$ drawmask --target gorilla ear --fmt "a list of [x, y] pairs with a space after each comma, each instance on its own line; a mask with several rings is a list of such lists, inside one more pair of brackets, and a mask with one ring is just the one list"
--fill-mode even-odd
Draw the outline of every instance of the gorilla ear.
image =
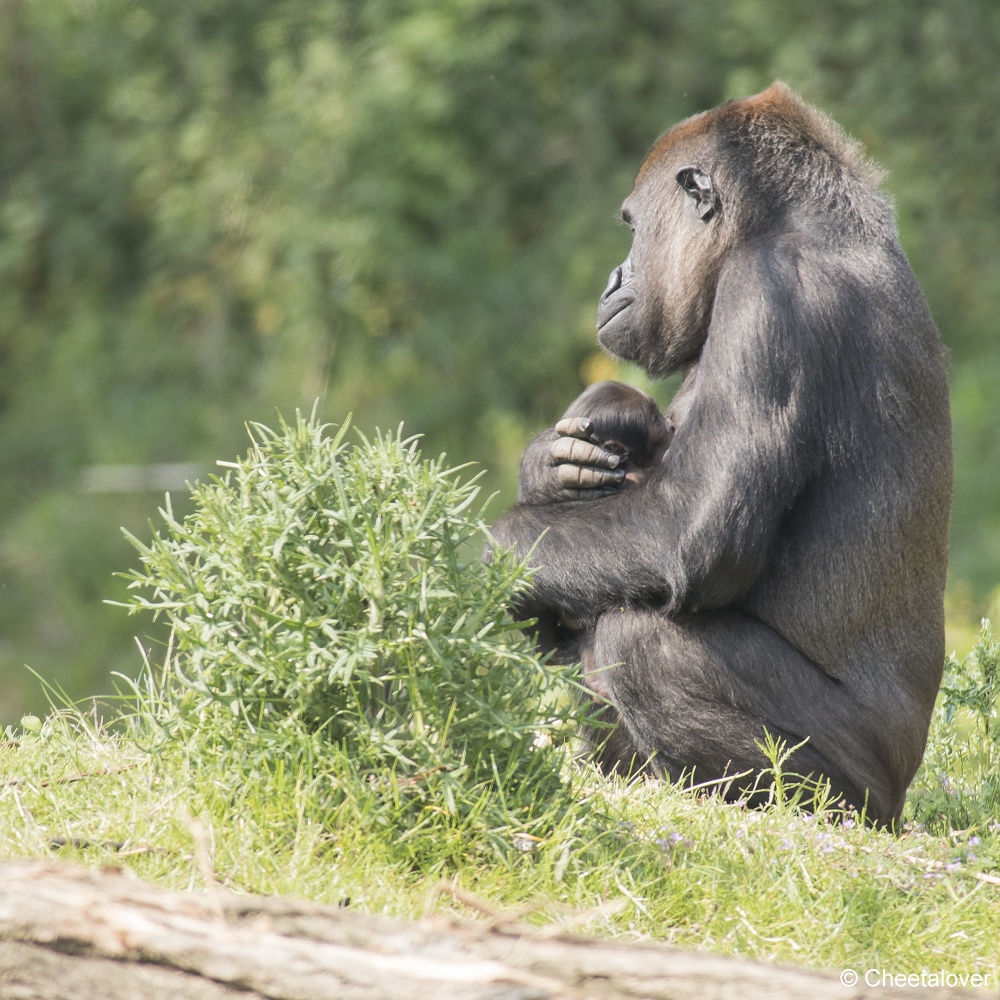
[[709, 221], [720, 206], [720, 200], [715, 188], [711, 176], [695, 166], [684, 166], [676, 175], [676, 180], [688, 196], [694, 200], [695, 215], [704, 222]]

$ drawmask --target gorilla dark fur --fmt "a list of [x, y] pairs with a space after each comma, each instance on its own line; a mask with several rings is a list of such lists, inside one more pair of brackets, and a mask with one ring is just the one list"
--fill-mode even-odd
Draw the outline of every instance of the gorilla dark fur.
[[835, 794], [882, 826], [899, 820], [907, 786], [921, 759], [943, 662], [943, 593], [951, 486], [950, 424], [944, 350], [924, 299], [900, 246], [891, 207], [878, 190], [880, 176], [835, 124], [777, 83], [760, 95], [728, 103], [677, 125], [653, 146], [621, 211], [634, 234], [630, 256], [612, 275], [598, 309], [598, 340], [608, 351], [659, 378], [682, 368], [686, 375], [667, 412], [674, 436], [653, 469], [625, 490], [612, 452], [590, 440], [579, 419], [545, 432], [527, 447], [522, 465], [520, 501], [493, 529], [498, 542], [525, 555], [534, 544], [535, 580], [518, 613], [588, 621], [594, 662], [620, 725], [599, 759], [605, 769], [649, 758], [661, 773], [702, 782], [750, 771], [752, 776], [720, 785], [727, 798], [744, 798], [767, 761], [758, 746], [765, 729], [791, 746], [808, 740], [787, 765], [797, 774], [828, 778]]

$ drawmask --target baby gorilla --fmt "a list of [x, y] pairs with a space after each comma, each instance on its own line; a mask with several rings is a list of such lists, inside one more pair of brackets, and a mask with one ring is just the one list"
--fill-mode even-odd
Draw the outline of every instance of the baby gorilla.
[[589, 420], [591, 441], [618, 456], [620, 460], [618, 468], [624, 472], [623, 485], [639, 483], [651, 468], [661, 461], [672, 437], [672, 429], [651, 396], [634, 387], [611, 381], [603, 381], [590, 386], [571, 404], [561, 419], [582, 418]]
[[[589, 421], [590, 441], [619, 457], [618, 469], [624, 475], [616, 489], [625, 489], [638, 484], [661, 462], [672, 437], [673, 427], [660, 412], [654, 399], [636, 388], [612, 381], [605, 381], [590, 386], [570, 405], [561, 420], [578, 419]], [[544, 652], [553, 651], [553, 661], [560, 663], [581, 663], [584, 684], [593, 692], [592, 698], [601, 702], [607, 701], [608, 690], [595, 666], [592, 648], [592, 623], [564, 615], [540, 618], [537, 626], [539, 648]]]

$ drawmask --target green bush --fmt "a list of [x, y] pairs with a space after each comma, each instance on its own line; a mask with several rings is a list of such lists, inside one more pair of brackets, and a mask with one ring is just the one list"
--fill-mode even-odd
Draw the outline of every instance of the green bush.
[[316, 785], [315, 809], [353, 808], [393, 837], [416, 843], [415, 830], [439, 836], [444, 829], [474, 829], [496, 844], [509, 844], [513, 830], [538, 834], [570, 793], [561, 745], [577, 713], [569, 668], [542, 663], [504, 608], [526, 580], [525, 567], [503, 554], [484, 565], [477, 550], [487, 535], [481, 511], [472, 513], [479, 487], [439, 460], [423, 461], [415, 439], [389, 434], [346, 447], [346, 424], [331, 438], [315, 420], [299, 417], [294, 426], [251, 426], [251, 450], [219, 479], [193, 487], [194, 512], [178, 521], [167, 503], [164, 527], [147, 546], [133, 537], [144, 567], [129, 576], [133, 609], [168, 618], [172, 635], [160, 665], [139, 688], [141, 719], [153, 726], [162, 747], [181, 748], [194, 767], [210, 768], [228, 794], [294, 767]]
[[924, 761], [910, 794], [910, 807], [914, 819], [934, 832], [946, 834], [954, 830], [978, 830], [996, 824], [1000, 816], [1000, 653], [1000, 642], [995, 638], [989, 621], [984, 618], [978, 644], [962, 662], [951, 656], [946, 660], [940, 703], [933, 717]]

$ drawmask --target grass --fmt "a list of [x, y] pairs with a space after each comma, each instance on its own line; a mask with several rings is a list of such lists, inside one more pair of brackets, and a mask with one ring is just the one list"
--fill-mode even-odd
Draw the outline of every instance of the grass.
[[546, 836], [539, 841], [511, 839], [505, 851], [456, 833], [465, 855], [443, 843], [440, 860], [408, 858], [347, 807], [329, 823], [311, 815], [316, 776], [305, 763], [280, 768], [235, 795], [229, 783], [207, 784], [184, 757], [142, 751], [129, 733], [111, 733], [84, 716], [66, 711], [49, 716], [40, 732], [23, 734], [0, 749], [0, 857], [58, 856], [91, 866], [120, 865], [163, 887], [196, 891], [214, 880], [239, 892], [288, 894], [411, 918], [441, 907], [467, 911], [453, 896], [436, 894], [442, 881], [459, 887], [497, 910], [525, 910], [532, 923], [565, 922], [590, 934], [661, 940], [677, 946], [822, 967], [1000, 973], [1000, 886], [994, 872], [1000, 865], [1000, 839], [995, 828], [935, 834], [914, 827], [897, 836], [801, 813], [790, 804], [752, 812], [657, 782], [610, 783], [583, 769], [577, 809], [554, 818]]
[[180, 524], [165, 510], [165, 527], [143, 551], [145, 571], [134, 575], [137, 608], [169, 616], [174, 641], [129, 696], [129, 713], [106, 725], [100, 710], [56, 709], [44, 720], [28, 717], [0, 743], [0, 858], [61, 857], [94, 867], [117, 865], [168, 889], [199, 890], [214, 882], [244, 893], [287, 894], [410, 918], [438, 909], [514, 912], [537, 924], [563, 923], [577, 931], [835, 969], [988, 973], [1000, 984], [1000, 826], [998, 815], [1000, 648], [987, 627], [967, 660], [951, 662], [923, 768], [910, 792], [906, 828], [893, 836], [824, 813], [804, 814], [789, 800], [755, 812], [658, 781], [607, 781], [579, 760], [573, 733], [578, 714], [569, 673], [540, 663], [501, 611], [524, 571], [500, 558], [486, 565], [467, 554], [470, 538], [486, 529], [473, 509], [474, 488], [441, 461], [425, 463], [411, 441], [389, 436], [350, 449], [308, 420], [273, 432], [257, 427], [250, 454], [196, 494], [196, 514]]

